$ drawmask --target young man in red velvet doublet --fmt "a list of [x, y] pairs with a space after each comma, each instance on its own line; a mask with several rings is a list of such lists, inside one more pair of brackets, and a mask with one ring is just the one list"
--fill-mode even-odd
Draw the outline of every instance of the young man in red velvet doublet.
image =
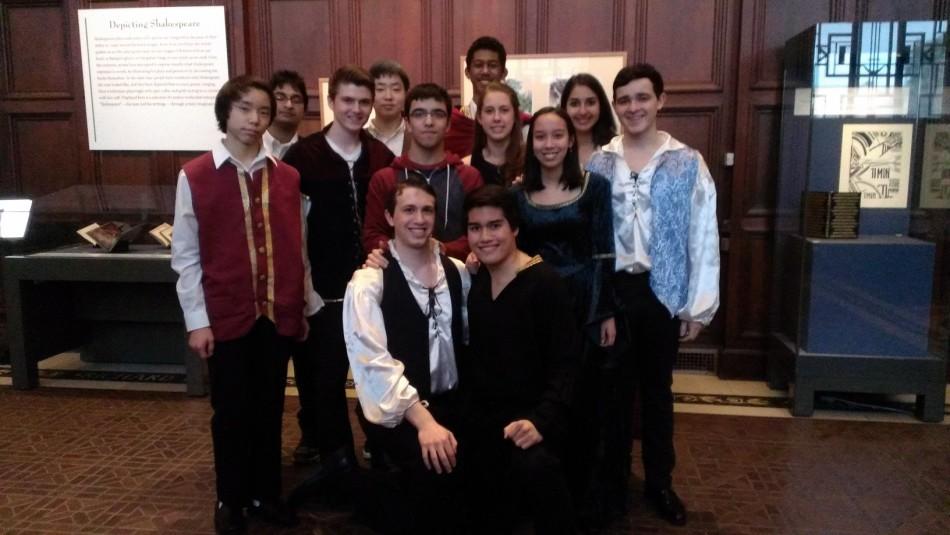
[[219, 127], [226, 136], [207, 153], [185, 164], [179, 173], [172, 245], [172, 266], [179, 275], [177, 287], [191, 349], [207, 360], [214, 413], [211, 422], [218, 501], [215, 508], [216, 533], [245, 533], [244, 511], [276, 525], [296, 524], [296, 516], [281, 502], [281, 427], [288, 358], [292, 341], [307, 338], [308, 326], [304, 315], [313, 314], [323, 303], [312, 289], [303, 239], [305, 205], [299, 189], [299, 173], [271, 156], [262, 144], [262, 136], [272, 120], [275, 101], [267, 83], [244, 75], [228, 81], [218, 93], [214, 107]]

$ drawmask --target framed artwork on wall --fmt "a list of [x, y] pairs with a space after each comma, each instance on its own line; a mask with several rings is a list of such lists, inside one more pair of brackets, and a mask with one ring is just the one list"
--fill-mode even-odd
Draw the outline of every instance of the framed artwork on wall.
[[910, 183], [911, 157], [913, 130], [913, 124], [878, 123], [874, 124], [843, 124], [838, 186], [838, 192], [861, 192], [861, 208], [906, 208]]
[[920, 208], [950, 209], [950, 124], [942, 123], [931, 123], [926, 126], [924, 141], [923, 164], [920, 193]]

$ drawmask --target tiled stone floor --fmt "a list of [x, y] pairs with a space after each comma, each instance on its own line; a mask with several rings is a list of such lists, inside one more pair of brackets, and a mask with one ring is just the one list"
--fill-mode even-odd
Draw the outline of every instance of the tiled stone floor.
[[[637, 499], [633, 499], [629, 516], [611, 528], [610, 533], [759, 535], [770, 534], [870, 534], [945, 535], [950, 532], [950, 426], [892, 423], [689, 414], [676, 413], [678, 459], [674, 484], [690, 509], [690, 522], [684, 529], [665, 526]], [[48, 389], [20, 392], [0, 386], [0, 534], [182, 534], [211, 533], [211, 510], [214, 494], [207, 399], [192, 399], [177, 393], [162, 393]], [[317, 507], [303, 512], [301, 526], [288, 534], [369, 534], [368, 530], [352, 524], [348, 512]], [[296, 398], [287, 398], [284, 439], [286, 454], [297, 441]], [[284, 471], [288, 487], [302, 474], [289, 464]], [[278, 533], [252, 525], [260, 533]]]

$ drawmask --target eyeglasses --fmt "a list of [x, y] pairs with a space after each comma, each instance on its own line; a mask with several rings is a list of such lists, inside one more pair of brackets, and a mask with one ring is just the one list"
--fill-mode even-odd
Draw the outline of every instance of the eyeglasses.
[[429, 117], [435, 120], [445, 120], [448, 116], [446, 111], [442, 109], [424, 110], [426, 109], [414, 109], [409, 114], [409, 118], [420, 120]]
[[276, 92], [274, 95], [276, 101], [281, 103], [285, 102], [289, 100], [293, 105], [299, 105], [304, 102], [303, 98], [299, 95], [294, 95], [290, 96], [280, 92]]

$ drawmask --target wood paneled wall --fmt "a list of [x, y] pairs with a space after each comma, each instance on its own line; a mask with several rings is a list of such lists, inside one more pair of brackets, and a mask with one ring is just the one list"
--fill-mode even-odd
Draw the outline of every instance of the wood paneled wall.
[[[785, 274], [772, 272], [771, 251], [772, 207], [777, 169], [782, 71], [781, 50], [786, 39], [817, 22], [946, 18], [950, 13], [949, 0], [478, 0], [214, 0], [206, 2], [166, 0], [112, 1], [86, 0], [0, 0], [0, 195], [41, 196], [75, 184], [162, 186], [173, 185], [178, 168], [192, 153], [88, 151], [76, 9], [224, 4], [226, 10], [231, 72], [265, 75], [278, 68], [297, 69], [309, 82], [311, 98], [305, 131], [319, 128], [317, 81], [345, 62], [366, 65], [383, 56], [401, 61], [414, 82], [431, 81], [445, 85], [457, 99], [460, 86], [459, 57], [475, 37], [490, 33], [505, 42], [511, 54], [625, 50], [630, 60], [654, 63], [666, 77], [669, 99], [660, 119], [661, 127], [703, 152], [718, 186], [723, 259], [721, 310], [698, 344], [721, 349], [720, 374], [725, 377], [763, 377], [769, 284]], [[158, 202], [154, 210], [170, 214], [169, 202]], [[725, 153], [735, 154], [735, 166], [725, 166]]]

